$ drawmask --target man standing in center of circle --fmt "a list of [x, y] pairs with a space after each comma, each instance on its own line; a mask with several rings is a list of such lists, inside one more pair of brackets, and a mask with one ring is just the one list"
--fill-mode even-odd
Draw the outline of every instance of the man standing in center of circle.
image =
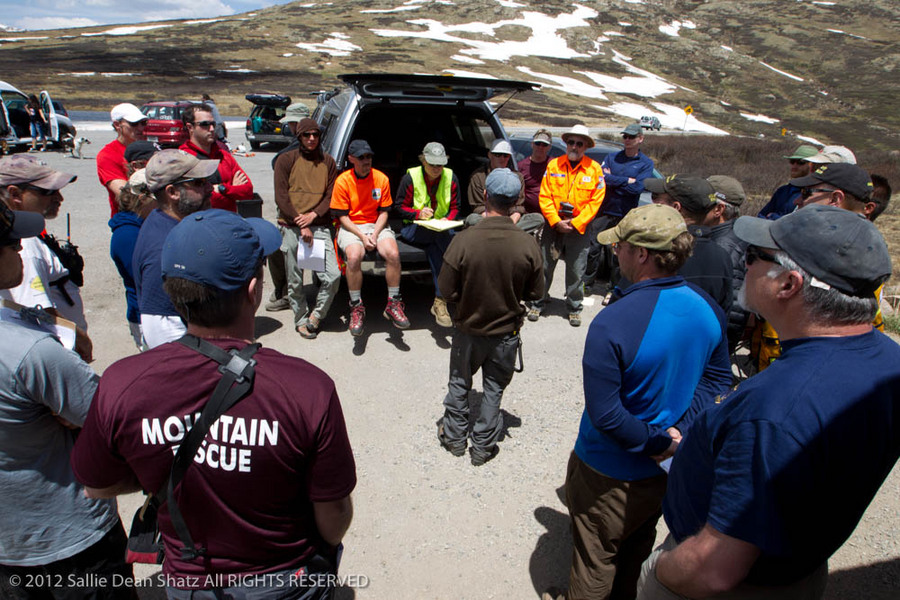
[[519, 332], [525, 311], [522, 302], [542, 297], [543, 285], [540, 250], [533, 238], [515, 225], [509, 215], [509, 208], [517, 202], [522, 187], [519, 175], [505, 168], [497, 168], [487, 175], [483, 192], [485, 211], [483, 220], [457, 235], [447, 251], [439, 279], [441, 292], [447, 300], [456, 303], [456, 332], [452, 343], [448, 392], [444, 401], [445, 413], [438, 426], [438, 437], [441, 445], [456, 457], [465, 454], [469, 411], [469, 396], [473, 375], [481, 368], [483, 379], [483, 395], [480, 409], [471, 436], [471, 461], [474, 466], [481, 466], [495, 455], [503, 424], [500, 406], [503, 391], [511, 380], [520, 343]]
[[575, 125], [571, 130], [561, 136], [567, 147], [567, 154], [551, 160], [542, 181], [539, 200], [543, 215], [547, 222], [544, 228], [541, 242], [543, 253], [545, 280], [544, 297], [533, 303], [528, 313], [528, 320], [536, 322], [548, 300], [555, 267], [559, 258], [564, 258], [566, 269], [566, 304], [570, 326], [581, 326], [581, 315], [584, 291], [583, 283], [590, 243], [585, 231], [596, 215], [605, 198], [605, 184], [601, 165], [585, 155], [585, 150], [595, 145], [585, 125]]
[[332, 215], [339, 219], [341, 227], [338, 233], [338, 245], [347, 257], [346, 274], [351, 310], [349, 329], [352, 336], [362, 335], [364, 327], [365, 309], [361, 299], [362, 279], [361, 263], [367, 251], [376, 250], [386, 260], [385, 275], [388, 291], [388, 300], [383, 315], [398, 329], [407, 329], [409, 325], [400, 294], [401, 267], [399, 251], [394, 234], [387, 222], [392, 203], [388, 178], [384, 173], [372, 167], [374, 153], [366, 140], [352, 140], [348, 149], [348, 159], [354, 167], [337, 177], [331, 204]]
[[[329, 310], [340, 285], [340, 272], [334, 247], [331, 225], [330, 206], [337, 169], [334, 159], [320, 148], [321, 130], [317, 122], [310, 118], [303, 118], [295, 128], [300, 142], [298, 147], [279, 156], [274, 167], [275, 200], [278, 207], [278, 222], [282, 229], [283, 240], [282, 249], [284, 255], [290, 305], [294, 314], [295, 330], [305, 339], [317, 338], [320, 323]], [[325, 270], [314, 272], [320, 286], [314, 308], [309, 310], [303, 288], [303, 275], [298, 265], [297, 251], [300, 243], [312, 246], [315, 239], [324, 242]]]

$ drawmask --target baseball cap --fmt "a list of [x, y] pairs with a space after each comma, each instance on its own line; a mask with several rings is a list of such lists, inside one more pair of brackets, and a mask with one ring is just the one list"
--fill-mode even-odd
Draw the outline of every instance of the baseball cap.
[[49, 190], [59, 190], [77, 179], [76, 175], [57, 171], [51, 168], [47, 162], [36, 157], [17, 154], [0, 158], [0, 186], [27, 184]]
[[145, 170], [146, 181], [149, 191], [155, 192], [180, 179], [207, 178], [217, 171], [220, 160], [202, 160], [182, 150], [174, 149], [167, 149], [156, 153], [150, 159]]
[[874, 224], [862, 216], [838, 207], [826, 205], [812, 205], [789, 214], [775, 221], [753, 217], [740, 217], [735, 221], [734, 232], [738, 238], [758, 247], [780, 249], [815, 279], [851, 296], [865, 297], [873, 293], [891, 275], [891, 260], [885, 241]]
[[674, 240], [682, 233], [687, 231], [687, 227], [683, 218], [679, 212], [670, 206], [659, 204], [649, 204], [640, 206], [629, 211], [626, 215], [617, 225], [598, 234], [597, 241], [601, 244], [609, 244], [622, 241], [653, 250], [667, 251], [672, 249]]
[[854, 164], [840, 163], [822, 165], [807, 176], [790, 180], [790, 184], [801, 188], [823, 183], [829, 184], [852, 195], [860, 200], [866, 200], [874, 189], [870, 177], [866, 171]]
[[586, 148], [590, 148], [594, 147], [594, 141], [589, 132], [588, 127], [578, 124], [573, 126], [570, 130], [562, 134], [561, 138], [564, 142], [568, 142], [568, 138], [572, 136], [580, 136], [586, 139]]
[[811, 157], [816, 155], [820, 151], [815, 146], [808, 144], [799, 145], [792, 155], [782, 157], [789, 160], [793, 159], [802, 160], [806, 160]]
[[131, 143], [127, 146], [124, 155], [125, 161], [130, 162], [140, 160], [149, 160], [150, 157], [161, 149], [159, 145], [153, 142], [143, 140], [139, 140]]
[[656, 178], [644, 179], [644, 188], [653, 193], [666, 193], [681, 204], [690, 212], [697, 212], [709, 209], [716, 203], [717, 199], [713, 186], [705, 179], [695, 176], [675, 174], [664, 179]]
[[113, 107], [110, 113], [112, 122], [115, 122], [123, 119], [131, 123], [136, 123], [148, 120], [148, 117], [141, 112], [134, 104], [128, 103], [122, 103]]
[[825, 146], [815, 155], [807, 159], [810, 162], [819, 164], [836, 163], [857, 164], [856, 158], [853, 152], [848, 148], [844, 146], [834, 145]]
[[438, 166], [443, 166], [447, 164], [448, 158], [443, 145], [438, 142], [430, 142], [424, 146], [423, 153], [422, 153], [425, 160], [428, 164]]
[[367, 154], [374, 155], [374, 152], [366, 140], [354, 140], [349, 143], [348, 154], [358, 158]]
[[36, 236], [43, 231], [45, 224], [45, 219], [41, 214], [27, 211], [14, 211], [8, 208], [5, 203], [0, 202], [0, 246], [5, 246], [22, 239]]
[[533, 142], [544, 142], [548, 144], [552, 144], [552, 135], [549, 130], [543, 129], [539, 129], [534, 135], [532, 139]]
[[513, 153], [512, 148], [508, 141], [501, 138], [494, 140], [491, 147], [490, 152], [496, 154], [501, 154], [512, 155]]
[[163, 277], [182, 278], [227, 292], [238, 289], [253, 277], [264, 258], [281, 248], [281, 235], [274, 225], [261, 218], [243, 218], [235, 213], [219, 209], [209, 209], [192, 214], [182, 220], [169, 232], [164, 244], [161, 257]]
[[147, 187], [146, 175], [146, 169], [138, 169], [132, 173], [128, 180], [129, 186], [133, 189], [139, 189]]
[[620, 133], [630, 135], [639, 136], [643, 134], [643, 131], [641, 127], [638, 123], [631, 123], [624, 128]]
[[285, 115], [278, 121], [283, 124], [294, 122], [299, 122], [310, 116], [310, 110], [303, 102], [290, 104], [285, 110]]
[[707, 178], [707, 180], [713, 187], [716, 199], [725, 202], [734, 206], [740, 206], [746, 198], [746, 194], [740, 182], [733, 177], [721, 175], [715, 175]]
[[[485, 190], [492, 199], [499, 200], [505, 204], [515, 202], [518, 198], [521, 188], [521, 183], [519, 175], [507, 168], [492, 169], [487, 176], [485, 183]], [[504, 203], [503, 200], [509, 201]]]

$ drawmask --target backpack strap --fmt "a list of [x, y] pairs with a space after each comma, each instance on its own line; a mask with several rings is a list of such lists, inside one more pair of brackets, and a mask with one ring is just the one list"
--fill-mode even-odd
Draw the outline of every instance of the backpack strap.
[[239, 401], [249, 393], [253, 385], [256, 361], [252, 358], [262, 345], [258, 343], [249, 344], [239, 350], [226, 351], [189, 333], [176, 341], [220, 364], [218, 369], [222, 376], [200, 416], [183, 440], [177, 451], [170, 474], [157, 494], [160, 504], [169, 499], [169, 513], [174, 528], [184, 546], [181, 550], [182, 560], [193, 560], [205, 554], [207, 549], [195, 545], [179, 508], [174, 491], [183, 478], [201, 444], [213, 423]]

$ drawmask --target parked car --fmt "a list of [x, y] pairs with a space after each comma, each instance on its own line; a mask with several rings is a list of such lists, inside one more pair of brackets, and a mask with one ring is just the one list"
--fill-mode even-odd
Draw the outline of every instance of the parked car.
[[[619, 142], [594, 139], [595, 146], [586, 150], [584, 154], [601, 164], [609, 155], [621, 151], [625, 146]], [[510, 140], [514, 153], [514, 157], [517, 162], [530, 155], [532, 138], [528, 136], [512, 136]], [[554, 136], [549, 153], [550, 159], [566, 154], [566, 147], [560, 138]], [[639, 201], [639, 205], [651, 203], [650, 193], [644, 190]], [[654, 167], [653, 178], [663, 178], [662, 174]]]
[[[531, 82], [448, 76], [377, 74], [347, 74], [339, 76], [347, 87], [318, 94], [314, 116], [323, 129], [322, 148], [337, 160], [339, 171], [350, 167], [345, 155], [352, 139], [366, 139], [374, 150], [374, 167], [385, 172], [395, 190], [406, 170], [419, 164], [419, 155], [427, 142], [440, 141], [449, 155], [449, 166], [458, 177], [460, 185], [460, 206], [462, 214], [469, 212], [466, 194], [471, 172], [487, 162], [488, 149], [496, 138], [508, 139], [496, 111], [488, 101], [497, 94], [507, 94], [536, 89], [540, 86]], [[429, 272], [424, 252], [398, 240], [404, 272]], [[383, 264], [377, 255], [370, 255], [375, 265], [364, 264], [364, 271], [374, 273], [382, 272]], [[389, 221], [396, 232], [403, 224], [393, 216]]]
[[[32, 141], [30, 127], [30, 121], [25, 108], [28, 103], [28, 98], [26, 94], [10, 84], [0, 81], [0, 139], [7, 148], [14, 149], [18, 146], [30, 146]], [[48, 131], [45, 132], [50, 144], [59, 149], [65, 148], [76, 137], [76, 128], [66, 114], [56, 112], [55, 104], [47, 91], [40, 91], [39, 98], [44, 111], [48, 119]]]
[[257, 150], [264, 142], [280, 146], [285, 146], [294, 140], [289, 128], [282, 125], [279, 120], [284, 117], [286, 107], [291, 104], [291, 97], [279, 94], [254, 93], [245, 95], [245, 99], [252, 103], [253, 107], [247, 120], [245, 127], [246, 131], [245, 135], [252, 149]]
[[141, 112], [148, 117], [148, 122], [144, 129], [143, 138], [148, 141], [155, 142], [164, 147], [178, 147], [189, 139], [189, 134], [182, 120], [183, 109], [200, 102], [185, 100], [177, 101], [154, 101], [146, 103], [141, 107]]
[[661, 123], [657, 116], [642, 116], [640, 120], [640, 125], [642, 129], [659, 130], [661, 129]]

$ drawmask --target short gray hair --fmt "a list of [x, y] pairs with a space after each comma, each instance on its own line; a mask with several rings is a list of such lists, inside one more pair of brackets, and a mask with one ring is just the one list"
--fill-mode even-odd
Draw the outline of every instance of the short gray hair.
[[[813, 284], [813, 277], [793, 260], [784, 251], [776, 251], [774, 255], [777, 263], [786, 269], [800, 273], [803, 279], [802, 289], [801, 293], [807, 308], [809, 319], [815, 323], [827, 325], [853, 325], [871, 323], [875, 316], [878, 308], [878, 302], [874, 294], [862, 297], [848, 295], [832, 287], [821, 287]], [[774, 275], [770, 270], [769, 275]]]
[[724, 208], [722, 216], [725, 221], [729, 221], [737, 219], [741, 214], [739, 207], [729, 203], [720, 201]]

